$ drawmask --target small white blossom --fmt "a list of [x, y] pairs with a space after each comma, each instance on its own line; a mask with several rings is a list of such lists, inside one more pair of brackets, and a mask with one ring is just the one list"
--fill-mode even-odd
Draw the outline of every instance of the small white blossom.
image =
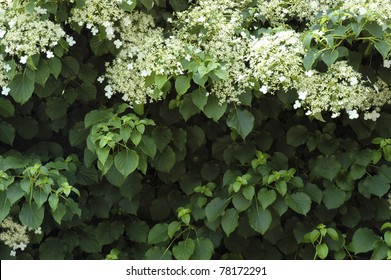
[[348, 80], [350, 81], [350, 85], [353, 86], [357, 85], [358, 83], [358, 79], [356, 77], [352, 77]]
[[280, 75], [279, 80], [281, 83], [285, 81], [286, 79], [286, 77], [285, 76], [281, 76]]
[[43, 15], [47, 14], [47, 9], [39, 7], [40, 6], [38, 6], [33, 9], [39, 14]]
[[349, 119], [355, 119], [359, 118], [359, 115], [356, 109], [352, 110], [347, 112], [349, 116]]
[[92, 35], [95, 36], [97, 33], [98, 35], [99, 30], [95, 27], [94, 26], [91, 30]]
[[380, 116], [380, 114], [375, 110], [374, 110], [370, 113], [366, 113], [364, 114], [364, 118], [365, 120], [369, 120], [376, 121]]
[[149, 70], [142, 70], [141, 72], [141, 76], [144, 77], [146, 77], [150, 75], [151, 73], [151, 71]]
[[185, 56], [185, 60], [190, 61], [192, 57], [190, 54], [188, 54]]
[[97, 78], [97, 80], [99, 83], [103, 83], [104, 79], [104, 78], [105, 77], [101, 76]]
[[298, 98], [301, 100], [305, 100], [306, 96], [307, 98], [308, 92], [306, 91], [299, 91], [298, 94]]
[[134, 67], [132, 63], [128, 63], [130, 64], [127, 64], [127, 68], [128, 70], [132, 70]]
[[340, 114], [338, 111], [337, 113], [333, 113], [331, 116], [331, 118], [334, 118], [332, 119], [339, 117], [340, 115]]
[[10, 91], [10, 88], [6, 86], [2, 88], [2, 90], [1, 94], [5, 96], [9, 96], [8, 95]]
[[312, 77], [314, 73], [314, 71], [310, 70], [308, 71], [306, 71], [305, 74], [307, 77]]
[[123, 44], [123, 43], [118, 39], [114, 41], [114, 44], [118, 50]]
[[20, 59], [20, 63], [22, 64], [26, 64], [27, 62], [28, 57], [26, 54], [24, 57], [23, 55]]
[[301, 107], [302, 105], [299, 100], [296, 100], [293, 106], [294, 109], [297, 109]]
[[105, 96], [110, 99], [111, 98], [113, 94], [111, 85], [108, 85], [104, 88], [105, 92]]
[[261, 93], [266, 94], [268, 91], [268, 86], [264, 85], [260, 88], [260, 92], [263, 92]]
[[312, 111], [309, 110], [304, 114], [308, 116], [311, 115], [312, 115]]
[[383, 65], [385, 68], [390, 68], [391, 66], [391, 60], [384, 60]]
[[0, 29], [0, 38], [3, 38], [5, 36], [6, 32], [6, 30], [4, 30]]
[[49, 49], [46, 53], [47, 58], [49, 59], [54, 57], [54, 53], [50, 50]]
[[15, 257], [16, 255], [16, 251], [15, 250], [11, 250], [10, 252], [10, 256]]
[[5, 64], [5, 66], [4, 67], [6, 72], [8, 72], [12, 69], [10, 65], [9, 64]]
[[39, 228], [35, 229], [34, 233], [37, 234], [42, 234], [42, 230], [41, 227], [37, 227]]
[[67, 35], [66, 40], [69, 46], [72, 46], [76, 44], [76, 42], [72, 36], [68, 36]]

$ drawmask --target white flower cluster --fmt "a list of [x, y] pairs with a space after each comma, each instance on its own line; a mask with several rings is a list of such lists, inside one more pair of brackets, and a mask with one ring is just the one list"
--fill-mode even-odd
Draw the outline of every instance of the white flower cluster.
[[11, 67], [9, 63], [10, 62], [5, 61], [3, 56], [1, 54], [0, 56], [0, 81], [1, 95], [7, 96], [9, 94], [10, 90], [10, 89], [8, 86], [10, 79], [7, 73], [9, 73], [12, 68]]
[[84, 26], [91, 31], [92, 34], [95, 35], [104, 30], [106, 37], [110, 40], [114, 39], [116, 35], [119, 31], [119, 28], [116, 24], [122, 19], [126, 21], [127, 14], [120, 6], [121, 4], [125, 3], [131, 6], [135, 0], [114, 0], [116, 1], [108, 0], [86, 0], [83, 6], [79, 7], [79, 6], [74, 7], [69, 21], [77, 24], [80, 26]]
[[391, 20], [391, 2], [388, 0], [370, 0], [372, 1], [364, 0], [346, 0], [341, 2], [342, 3], [339, 9], [347, 11], [352, 12], [358, 15], [365, 15], [368, 19], [377, 21], [380, 23], [385, 23], [389, 24]]
[[[115, 60], [107, 65], [106, 72], [104, 76], [108, 84], [105, 88], [106, 95], [109, 99], [114, 93], [119, 93], [123, 94], [123, 100], [138, 104], [146, 103], [148, 98], [159, 99], [161, 93], [157, 92], [155, 84], [147, 84], [146, 78], [153, 73], [161, 75], [165, 74], [169, 75], [174, 67], [178, 68], [176, 62], [178, 57], [174, 56], [167, 56], [167, 50], [164, 43], [163, 30], [155, 26], [154, 21], [152, 16], [139, 12], [135, 12], [121, 20], [120, 29], [120, 35], [121, 49]], [[99, 81], [104, 81], [101, 77]]]
[[281, 85], [286, 90], [294, 87], [299, 78], [303, 75], [303, 70], [302, 63], [304, 55], [304, 49], [300, 34], [292, 30], [279, 30], [277, 29], [272, 32], [268, 33], [257, 39], [253, 39], [250, 48], [250, 53], [248, 59], [253, 76], [263, 84], [261, 90], [264, 94], [268, 91], [273, 91], [278, 90]]
[[257, 12], [261, 15], [273, 26], [280, 26], [290, 20], [294, 18], [303, 21], [307, 22], [311, 24], [319, 14], [324, 12], [335, 6], [338, 3], [342, 1], [338, 0], [312, 0], [308, 1], [292, 0], [272, 0], [268, 1], [258, 1]]
[[250, 82], [251, 76], [251, 71], [246, 65], [246, 59], [248, 55], [248, 46], [250, 41], [250, 37], [245, 31], [242, 26], [243, 21], [242, 14], [243, 10], [251, 1], [247, 0], [243, 1], [221, 0], [201, 0], [192, 8], [176, 14], [177, 18], [177, 28], [174, 33], [183, 43], [190, 50], [203, 50], [212, 57], [214, 61], [224, 65], [224, 69], [228, 74], [228, 79], [224, 80], [216, 81], [212, 84], [210, 92], [218, 97], [221, 102], [227, 101], [238, 102], [238, 96], [245, 92], [246, 88], [255, 86]]
[[45, 53], [48, 58], [53, 57], [53, 52], [50, 50], [55, 47], [61, 38], [65, 38], [66, 34], [60, 25], [48, 20], [41, 19], [41, 15], [46, 14], [47, 11], [39, 6], [35, 7], [35, 13], [29, 13], [26, 9], [25, 5], [27, 5], [30, 1], [0, 1], [0, 45], [5, 46], [5, 54], [13, 56], [17, 56], [20, 58], [19, 62], [24, 65], [29, 57], [36, 54]]
[[10, 256], [16, 256], [16, 250], [19, 249], [23, 251], [27, 246], [28, 243], [30, 242], [27, 233], [28, 229], [26, 226], [19, 224], [15, 222], [10, 217], [6, 217], [0, 225], [1, 232], [0, 235], [0, 239], [5, 245], [11, 248]]
[[298, 92], [299, 98], [294, 105], [294, 108], [302, 107], [307, 110], [307, 116], [326, 111], [332, 112], [332, 118], [339, 116], [341, 111], [346, 110], [350, 119], [355, 119], [359, 117], [358, 111], [365, 111], [364, 118], [375, 121], [380, 115], [377, 110], [371, 110], [372, 107], [380, 107], [391, 100], [391, 92], [387, 85], [381, 80], [377, 81], [373, 86], [367, 85], [361, 74], [353, 69], [346, 61], [339, 61], [332, 65], [326, 73], [321, 73], [313, 69], [310, 74], [307, 72], [297, 80], [296, 87]]

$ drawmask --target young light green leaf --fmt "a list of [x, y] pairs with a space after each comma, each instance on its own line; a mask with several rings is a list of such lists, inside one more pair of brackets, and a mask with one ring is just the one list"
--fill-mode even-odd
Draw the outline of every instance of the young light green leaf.
[[195, 248], [195, 242], [190, 238], [185, 239], [187, 240], [181, 241], [176, 245], [173, 248], [173, 253], [174, 257], [178, 260], [188, 260], [193, 255]]
[[125, 177], [126, 177], [134, 171], [137, 167], [139, 163], [139, 156], [136, 151], [127, 149], [120, 152], [114, 156], [114, 164], [118, 171]]

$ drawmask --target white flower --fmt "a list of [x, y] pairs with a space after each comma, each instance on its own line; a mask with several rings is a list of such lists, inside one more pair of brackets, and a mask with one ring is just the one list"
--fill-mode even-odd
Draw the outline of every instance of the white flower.
[[200, 22], [205, 22], [206, 18], [204, 16], [200, 16], [202, 17], [199, 17], [197, 21]]
[[352, 110], [347, 112], [349, 116], [349, 119], [355, 119], [359, 118], [359, 113], [358, 115], [357, 110]]
[[192, 57], [190, 54], [188, 54], [185, 56], [185, 60], [190, 61]]
[[307, 115], [312, 115], [312, 111], [308, 110], [305, 114], [305, 115], [309, 116]]
[[352, 77], [348, 80], [350, 81], [350, 85], [353, 86], [358, 84], [358, 79], [356, 77]]
[[6, 86], [2, 88], [2, 90], [1, 94], [5, 96], [9, 96], [8, 95], [10, 91], [10, 88]]
[[391, 60], [384, 60], [383, 65], [385, 68], [390, 68], [391, 66]]
[[66, 40], [69, 46], [72, 46], [76, 44], [76, 42], [72, 36], [68, 36], [67, 35]]
[[110, 26], [109, 25], [106, 29], [106, 34], [108, 39], [111, 40], [115, 37], [114, 32], [114, 28]]
[[307, 97], [308, 93], [307, 91], [299, 91], [298, 94], [298, 98], [301, 100], [303, 100]]
[[5, 36], [6, 32], [5, 30], [0, 29], [0, 38], [3, 38]]
[[104, 79], [104, 78], [105, 77], [101, 76], [97, 78], [97, 80], [99, 83], [103, 83]]
[[10, 252], [10, 256], [14, 257], [15, 255], [16, 257], [16, 251], [15, 250], [11, 250]]
[[9, 64], [5, 64], [5, 66], [4, 67], [6, 72], [8, 72], [12, 69], [10, 65]]
[[105, 96], [110, 99], [111, 98], [113, 94], [111, 85], [108, 85], [104, 88], [105, 92]]
[[296, 100], [293, 106], [294, 109], [296, 109], [300, 108], [302, 104], [301, 104], [299, 100]]
[[308, 70], [310, 71], [306, 71], [305, 74], [307, 77], [312, 77], [314, 73], [312, 70]]
[[24, 57], [23, 55], [20, 59], [20, 63], [22, 64], [26, 64], [28, 57], [26, 54]]
[[280, 78], [279, 76], [279, 80], [281, 83], [285, 81], [286, 79], [286, 77], [285, 76], [281, 76]]
[[95, 36], [97, 33], [98, 35], [99, 30], [95, 27], [94, 26], [91, 30], [92, 35]]
[[13, 19], [9, 21], [8, 24], [11, 29], [14, 25], [15, 25], [16, 21]]
[[91, 23], [87, 23], [86, 28], [91, 30], [93, 28], [93, 24]]
[[127, 69], [130, 70], [134, 68], [132, 63], [128, 63], [130, 64], [127, 64]]
[[338, 118], [336, 117], [340, 116], [340, 114], [338, 111], [337, 113], [333, 113], [331, 116], [331, 118]]
[[114, 44], [118, 50], [123, 44], [123, 43], [118, 39], [114, 41]]
[[50, 50], [49, 49], [46, 53], [47, 58], [49, 59], [54, 57], [54, 53]]
[[133, 1], [129, 0], [127, 2], [128, 5], [132, 5], [133, 3]]
[[37, 13], [42, 15], [47, 14], [47, 9], [42, 8], [38, 6], [33, 9], [37, 12]]
[[370, 113], [366, 113], [364, 114], [364, 118], [365, 120], [369, 120], [376, 121], [380, 116], [380, 114], [375, 110], [374, 110]]
[[151, 70], [142, 70], [141, 72], [141, 76], [144, 77], [146, 77], [150, 75], [151, 74]]
[[131, 21], [128, 15], [127, 18], [126, 16], [123, 20], [123, 24], [126, 26], [129, 26], [131, 23]]
[[37, 234], [42, 234], [42, 230], [41, 227], [38, 227], [35, 231], [34, 233]]
[[18, 248], [20, 248], [23, 252], [27, 246], [27, 244], [26, 244], [22, 242], [18, 244]]
[[264, 85], [260, 88], [260, 92], [263, 92], [261, 93], [266, 94], [268, 91], [268, 86]]

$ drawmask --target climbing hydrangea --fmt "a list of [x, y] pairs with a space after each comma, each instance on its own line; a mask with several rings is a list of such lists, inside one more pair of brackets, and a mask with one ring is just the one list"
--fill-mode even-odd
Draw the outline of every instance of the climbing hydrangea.
[[28, 229], [27, 226], [22, 225], [15, 222], [10, 217], [6, 217], [0, 225], [1, 232], [0, 233], [0, 239], [3, 243], [11, 248], [11, 256], [16, 256], [16, 250], [19, 249], [23, 251], [26, 247], [29, 242], [30, 242], [29, 238], [27, 234]]
[[376, 120], [379, 116], [376, 110], [369, 112], [371, 108], [381, 106], [386, 102], [391, 100], [391, 92], [386, 84], [381, 79], [372, 86], [368, 84], [359, 72], [355, 71], [346, 61], [340, 61], [332, 65], [326, 73], [320, 73], [316, 69], [300, 77], [297, 82], [297, 88], [299, 99], [296, 107], [303, 107], [307, 110], [307, 114], [310, 115], [327, 111], [332, 112], [333, 117], [339, 116], [342, 110], [346, 110], [351, 120], [359, 117], [357, 111], [364, 111], [366, 119]]
[[63, 38], [65, 39], [65, 33], [61, 25], [54, 23], [48, 19], [43, 19], [42, 15], [47, 15], [47, 10], [38, 6], [31, 10], [27, 8], [28, 1], [2, 1], [0, 4], [0, 45], [4, 47], [5, 54], [13, 56], [17, 56], [20, 58], [19, 62], [24, 65], [27, 61], [28, 57], [32, 56], [36, 54], [44, 53], [51, 57], [51, 49], [58, 45], [59, 41]]
[[303, 72], [302, 62], [304, 54], [304, 48], [299, 34], [292, 30], [276, 30], [278, 31], [268, 33], [262, 36], [261, 38], [253, 40], [250, 47], [250, 53], [248, 58], [252, 74], [255, 78], [259, 80], [264, 84], [264, 88], [271, 91], [278, 90], [281, 85], [286, 90], [294, 87], [299, 77], [303, 76]]

